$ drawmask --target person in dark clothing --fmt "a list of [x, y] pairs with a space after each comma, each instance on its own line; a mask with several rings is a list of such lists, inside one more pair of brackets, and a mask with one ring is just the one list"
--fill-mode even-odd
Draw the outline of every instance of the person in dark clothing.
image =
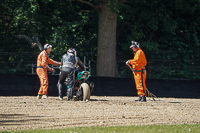
[[72, 100], [74, 88], [75, 80], [74, 70], [75, 70], [77, 65], [83, 70], [85, 71], [86, 69], [85, 65], [81, 62], [79, 57], [76, 57], [76, 50], [74, 48], [70, 48], [69, 50], [68, 48], [67, 54], [65, 54], [62, 56], [60, 70], [58, 85], [59, 97], [60, 100], [63, 100], [63, 93], [64, 83], [67, 77], [68, 88], [67, 86], [67, 93], [68, 101], [70, 101]]

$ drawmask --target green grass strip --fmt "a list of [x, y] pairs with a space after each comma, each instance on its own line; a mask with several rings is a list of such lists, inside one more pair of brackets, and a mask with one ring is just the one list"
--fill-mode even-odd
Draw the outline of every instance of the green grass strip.
[[182, 124], [180, 125], [153, 125], [135, 126], [122, 126], [104, 127], [80, 127], [74, 128], [56, 129], [43, 129], [25, 130], [7, 131], [0, 131], [0, 133], [200, 133], [200, 124], [189, 125], [187, 124]]

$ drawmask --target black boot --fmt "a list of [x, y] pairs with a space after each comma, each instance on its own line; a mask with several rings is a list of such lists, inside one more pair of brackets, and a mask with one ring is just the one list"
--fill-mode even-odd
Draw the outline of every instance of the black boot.
[[57, 85], [59, 93], [59, 99], [62, 100], [63, 100], [63, 85], [58, 83]]
[[138, 100], [134, 100], [136, 101], [140, 101], [142, 98], [142, 96], [140, 94]]
[[143, 96], [140, 101], [141, 102], [146, 102], [146, 98], [147, 97]]
[[67, 89], [67, 93], [68, 101], [72, 101], [73, 94], [73, 90], [74, 89], [71, 88]]

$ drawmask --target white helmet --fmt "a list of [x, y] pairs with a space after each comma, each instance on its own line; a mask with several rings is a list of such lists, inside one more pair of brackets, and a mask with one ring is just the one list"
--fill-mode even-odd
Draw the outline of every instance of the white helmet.
[[76, 50], [73, 48], [69, 48], [67, 52], [68, 53], [74, 54], [76, 57]]
[[132, 46], [131, 44], [130, 48], [134, 48], [132, 47], [136, 48], [139, 48], [139, 43], [134, 41], [131, 41]]

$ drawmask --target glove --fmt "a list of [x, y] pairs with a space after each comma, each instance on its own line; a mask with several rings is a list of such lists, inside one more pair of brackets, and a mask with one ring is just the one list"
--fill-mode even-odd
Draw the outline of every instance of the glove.
[[130, 64], [129, 63], [129, 59], [127, 62], [126, 60], [126, 65]]
[[51, 73], [55, 73], [55, 69], [50, 67], [47, 65], [46, 68], [47, 70], [53, 72]]
[[55, 69], [53, 67], [52, 69], [52, 73], [55, 73]]

